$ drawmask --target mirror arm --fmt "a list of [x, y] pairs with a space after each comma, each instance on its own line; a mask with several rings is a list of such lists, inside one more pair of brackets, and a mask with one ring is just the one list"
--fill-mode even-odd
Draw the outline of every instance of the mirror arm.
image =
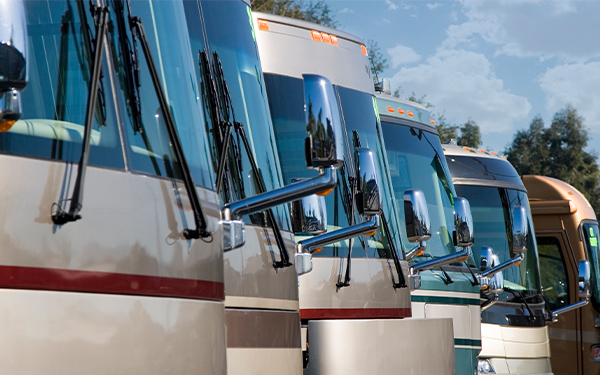
[[587, 305], [589, 302], [589, 298], [587, 298], [583, 300], [567, 306], [560, 308], [556, 310], [552, 311], [552, 323], [554, 323], [558, 321], [558, 316], [567, 312], [575, 310]]
[[245, 215], [265, 210], [269, 208], [296, 200], [308, 195], [320, 193], [335, 187], [337, 180], [334, 168], [325, 168], [318, 176], [312, 178], [299, 181], [283, 187], [227, 204], [222, 208], [221, 213], [222, 220], [239, 220]]
[[406, 260], [408, 261], [422, 254], [425, 249], [426, 249], [427, 245], [426, 241], [420, 241], [418, 245], [406, 253]]
[[470, 247], [466, 247], [461, 251], [453, 254], [449, 254], [445, 256], [433, 259], [428, 261], [417, 263], [410, 267], [410, 273], [413, 274], [439, 267], [444, 265], [460, 261], [466, 258], [470, 255]]
[[351, 226], [306, 239], [297, 243], [296, 250], [299, 253], [311, 253], [314, 249], [338, 242], [363, 234], [371, 232], [379, 228], [379, 215], [373, 215], [369, 220], [362, 223]]
[[521, 263], [524, 258], [524, 254], [520, 254], [515, 257], [497, 266], [485, 271], [480, 274], [481, 278], [489, 278], [500, 272], [513, 266], [515, 266]]

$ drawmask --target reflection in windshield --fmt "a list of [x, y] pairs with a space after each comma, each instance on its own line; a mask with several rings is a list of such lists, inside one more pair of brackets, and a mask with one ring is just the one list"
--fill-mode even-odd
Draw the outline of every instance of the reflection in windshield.
[[588, 258], [591, 266], [591, 291], [593, 303], [596, 309], [600, 309], [600, 265], [599, 242], [600, 230], [597, 223], [588, 223], [583, 223], [583, 231]]
[[[393, 123], [384, 120], [382, 124], [383, 132], [386, 140], [387, 156], [389, 163], [389, 171], [393, 186], [396, 202], [396, 207], [403, 219], [404, 215], [404, 205], [403, 198], [405, 190], [414, 189], [422, 189], [426, 198], [431, 222], [432, 234], [431, 238], [427, 243], [426, 256], [437, 257], [456, 252], [453, 242], [452, 235], [454, 228], [453, 199], [454, 193], [448, 178], [449, 173], [444, 159], [440, 157], [443, 153], [439, 139], [437, 135], [407, 126]], [[405, 252], [415, 245], [409, 243], [403, 230], [402, 237]], [[471, 258], [469, 264], [473, 263]]]
[[[473, 251], [478, 265], [480, 261], [480, 249], [484, 246], [491, 247], [501, 263], [517, 256], [512, 250], [512, 219], [511, 215], [513, 208], [519, 206], [524, 207], [527, 213], [529, 232], [527, 247], [525, 258], [520, 265], [511, 267], [503, 272], [504, 286], [511, 289], [524, 292], [526, 297], [539, 294], [541, 290], [539, 272], [537, 249], [527, 195], [522, 191], [492, 187], [456, 185], [456, 190], [459, 196], [463, 196], [469, 200], [474, 223], [475, 241]], [[512, 294], [505, 293], [499, 298], [512, 298]]]

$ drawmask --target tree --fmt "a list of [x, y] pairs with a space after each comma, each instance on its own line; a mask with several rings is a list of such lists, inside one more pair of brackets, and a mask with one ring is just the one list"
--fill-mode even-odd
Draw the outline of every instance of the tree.
[[453, 139], [458, 139], [458, 126], [454, 125], [451, 125], [447, 123], [444, 115], [443, 114], [438, 117], [437, 123], [435, 126], [438, 132], [440, 139], [441, 143], [449, 143]]
[[481, 134], [480, 129], [476, 122], [471, 119], [469, 119], [464, 125], [460, 127], [461, 134], [458, 140], [457, 144], [462, 146], [473, 147], [477, 148], [482, 144], [481, 138]]
[[373, 77], [374, 83], [379, 82], [379, 74], [389, 67], [387, 63], [387, 59], [383, 55], [376, 41], [372, 40], [367, 40], [367, 47], [370, 65], [371, 71]]
[[324, 0], [320, 0], [316, 2], [311, 1], [307, 2], [300, 0], [251, 0], [251, 7], [253, 11], [263, 12], [307, 21], [319, 24], [325, 26], [335, 28], [337, 24], [329, 7]]
[[597, 157], [585, 151], [588, 132], [583, 123], [583, 119], [572, 106], [568, 106], [564, 109], [556, 113], [549, 128], [545, 128], [541, 118], [537, 117], [533, 119], [528, 130], [516, 132], [511, 145], [505, 150], [505, 154], [519, 174], [532, 174], [550, 176], [564, 181], [572, 185], [586, 196], [598, 216], [600, 212], [600, 169], [597, 162]]

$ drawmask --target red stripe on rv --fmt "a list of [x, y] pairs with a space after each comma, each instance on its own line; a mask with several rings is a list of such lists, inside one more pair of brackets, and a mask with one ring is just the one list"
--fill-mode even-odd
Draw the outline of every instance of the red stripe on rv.
[[224, 300], [224, 283], [211, 281], [177, 278], [90, 271], [44, 268], [12, 266], [0, 266], [0, 288], [48, 290], [57, 291], [118, 294], [182, 298], [222, 301]]
[[300, 312], [301, 319], [371, 319], [394, 318], [407, 318], [412, 316], [411, 308], [361, 308], [349, 308], [345, 309], [301, 309]]

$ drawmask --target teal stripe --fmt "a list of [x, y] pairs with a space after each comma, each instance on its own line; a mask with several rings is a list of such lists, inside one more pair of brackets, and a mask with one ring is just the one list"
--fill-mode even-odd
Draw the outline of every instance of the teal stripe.
[[479, 306], [480, 302], [479, 298], [475, 299], [466, 298], [448, 297], [429, 296], [411, 295], [411, 302], [417, 302], [432, 303], [452, 305], [466, 305]]
[[454, 341], [455, 345], [467, 346], [471, 346], [475, 347], [480, 348], [482, 344], [482, 341], [480, 340], [473, 340], [469, 339], [455, 338]]
[[459, 348], [455, 348], [455, 375], [471, 375], [476, 374], [477, 364], [478, 360], [477, 357], [481, 349]]

